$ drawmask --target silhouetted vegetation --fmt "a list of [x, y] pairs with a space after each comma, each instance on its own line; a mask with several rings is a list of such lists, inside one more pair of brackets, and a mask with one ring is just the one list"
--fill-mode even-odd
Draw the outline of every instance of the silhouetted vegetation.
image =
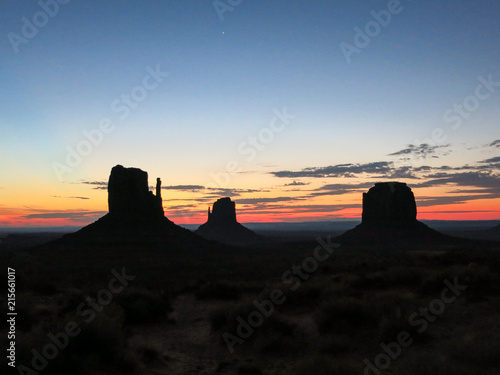
[[[310, 255], [316, 246], [315, 241], [281, 247], [234, 250], [230, 253], [201, 250], [194, 255], [188, 252], [161, 252], [144, 246], [139, 257], [132, 258], [136, 251], [110, 248], [92, 258], [76, 250], [65, 258], [60, 251], [33, 256], [27, 266], [18, 300], [19, 321], [17, 343], [18, 363], [29, 364], [32, 359], [31, 349], [41, 350], [49, 341], [47, 333], [60, 331], [66, 322], [73, 320], [81, 323], [82, 330], [40, 374], [86, 373], [83, 369], [92, 368], [95, 374], [121, 373], [146, 374], [163, 371], [177, 375], [187, 372], [227, 374], [351, 374], [363, 372], [365, 357], [372, 361], [381, 351], [380, 343], [394, 342], [403, 330], [411, 336], [412, 344], [380, 374], [489, 374], [500, 369], [498, 358], [500, 306], [497, 296], [500, 289], [500, 280], [497, 273], [500, 255], [493, 251], [461, 248], [444, 251], [440, 249], [402, 249], [398, 251], [370, 251], [360, 248], [339, 249], [294, 290], [282, 280], [283, 273]], [[274, 289], [281, 290], [286, 298], [248, 337], [234, 347], [234, 354], [230, 354], [222, 337], [224, 331], [237, 336], [238, 316], [245, 321], [256, 308], [253, 302], [267, 300]], [[88, 325], [77, 312], [78, 306], [107, 286], [112, 269], [120, 270], [124, 267], [134, 278]], [[408, 321], [410, 316], [441, 296], [445, 279], [467, 285], [467, 289], [421, 332]], [[38, 264], [46, 264], [44, 271], [56, 276], [50, 283], [58, 287], [48, 293], [35, 286], [43, 268]], [[78, 259], [78, 273], [73, 270], [74, 259]], [[11, 264], [22, 270], [24, 264]]]

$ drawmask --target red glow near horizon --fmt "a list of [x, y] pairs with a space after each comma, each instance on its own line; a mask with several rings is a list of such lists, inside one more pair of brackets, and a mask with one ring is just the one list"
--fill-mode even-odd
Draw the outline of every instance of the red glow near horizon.
[[[313, 221], [360, 220], [362, 211], [361, 208], [352, 208], [336, 211], [330, 214], [324, 212], [304, 211], [295, 212], [292, 205], [289, 209], [278, 209], [274, 212], [253, 211], [246, 209], [241, 212], [237, 213], [237, 220], [242, 223], [267, 223]], [[434, 220], [500, 220], [500, 211], [497, 211], [487, 206], [488, 201], [480, 204], [455, 205], [426, 207], [419, 209], [417, 219]], [[44, 226], [48, 227], [69, 226], [86, 226], [96, 220], [75, 220], [67, 218], [26, 218], [26, 215], [2, 215], [0, 218], [0, 227], [31, 227]], [[192, 225], [202, 224], [206, 222], [207, 216], [206, 212], [182, 212], [177, 215], [173, 212], [166, 211], [166, 216], [175, 223], [179, 225], [191, 224]]]

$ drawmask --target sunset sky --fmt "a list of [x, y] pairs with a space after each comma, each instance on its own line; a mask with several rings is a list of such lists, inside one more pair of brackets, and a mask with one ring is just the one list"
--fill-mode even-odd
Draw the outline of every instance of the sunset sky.
[[19, 1], [7, 0], [0, 7], [0, 227], [86, 225], [107, 213], [107, 182], [112, 166], [119, 164], [148, 171], [150, 186], [161, 176], [164, 189], [162, 193], [166, 216], [178, 224], [204, 223], [208, 206], [221, 197], [230, 196], [236, 203], [239, 222], [331, 220], [361, 217], [361, 194], [380, 181], [405, 181], [416, 195], [419, 219], [471, 220], [500, 219], [500, 8], [497, 0], [389, 1], [282, 0], [260, 1], [199, 0], [103, 1], [64, 0]]

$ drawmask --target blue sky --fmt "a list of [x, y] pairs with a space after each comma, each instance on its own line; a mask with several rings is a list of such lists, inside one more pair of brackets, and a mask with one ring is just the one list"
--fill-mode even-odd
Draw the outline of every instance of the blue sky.
[[[227, 161], [238, 160], [243, 170], [231, 180], [231, 188], [277, 187], [291, 181], [277, 181], [272, 172], [351, 163], [366, 163], [391, 159], [388, 155], [428, 139], [436, 128], [443, 129], [450, 152], [416, 164], [448, 164], [458, 167], [498, 156], [498, 148], [484, 147], [500, 138], [498, 129], [500, 89], [484, 99], [456, 131], [442, 119], [445, 112], [474, 93], [480, 76], [500, 82], [500, 22], [500, 8], [496, 1], [400, 1], [341, 2], [337, 1], [243, 1], [220, 18], [212, 1], [122, 1], [88, 2], [73, 0], [59, 8], [37, 35], [14, 51], [9, 32], [22, 36], [23, 16], [30, 20], [42, 9], [36, 1], [7, 1], [2, 5], [0, 55], [0, 131], [0, 185], [8, 202], [22, 184], [37, 184], [61, 192], [76, 187], [70, 185], [80, 181], [106, 180], [112, 165], [138, 166], [174, 185], [188, 184], [207, 185], [211, 174], [225, 168]], [[64, 163], [68, 147], [75, 147], [84, 139], [81, 131], [97, 128], [104, 117], [113, 120], [114, 130], [61, 180], [53, 171], [53, 162]], [[296, 118], [248, 163], [237, 146], [269, 125], [276, 109], [286, 108]], [[390, 3], [401, 9], [369, 44], [348, 63], [339, 45], [344, 42], [354, 45], [355, 27], [363, 28], [374, 19], [371, 13], [387, 10]], [[169, 73], [122, 121], [112, 109], [112, 103], [141, 84], [149, 68]]]

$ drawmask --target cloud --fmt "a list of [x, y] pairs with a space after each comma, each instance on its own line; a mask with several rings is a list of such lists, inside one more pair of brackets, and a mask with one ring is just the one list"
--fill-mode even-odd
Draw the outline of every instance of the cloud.
[[477, 213], [494, 212], [498, 212], [495, 210], [476, 210], [472, 211], [468, 210], [433, 210], [427, 212], [438, 213]]
[[255, 198], [237, 199], [235, 202], [238, 204], [257, 204], [261, 203], [280, 202], [286, 202], [302, 200], [305, 199], [302, 197], [270, 197], [266, 198]]
[[410, 166], [403, 166], [398, 168], [394, 168], [391, 174], [386, 176], [385, 178], [388, 179], [418, 179], [419, 177], [414, 174], [414, 168]]
[[500, 163], [500, 157], [492, 157], [494, 158], [487, 159], [479, 162], [479, 163], [486, 164], [491, 164]]
[[42, 213], [30, 214], [24, 216], [25, 219], [61, 219], [89, 221], [93, 220], [107, 213], [102, 211], [55, 211], [53, 212], [46, 212]]
[[87, 197], [71, 196], [57, 196], [53, 195], [55, 196], [50, 196], [54, 198], [71, 199], [75, 199], [87, 200], [91, 199]]
[[[278, 204], [274, 204], [263, 205], [257, 204], [251, 208], [245, 207], [238, 207], [237, 210], [238, 214], [256, 214], [254, 213], [271, 214], [276, 216], [283, 215], [310, 213], [313, 216], [318, 213], [334, 214], [345, 209], [353, 209], [351, 208], [361, 209], [361, 203], [357, 204], [314, 204], [300, 205]], [[337, 214], [333, 215], [337, 217]]]
[[333, 195], [341, 195], [356, 192], [362, 191], [373, 186], [375, 184], [372, 182], [365, 182], [357, 184], [328, 184], [314, 190], [315, 191], [309, 195], [312, 197], [316, 196]]
[[[428, 206], [448, 204], [458, 204], [473, 200], [484, 199], [493, 199], [500, 198], [500, 176], [491, 173], [475, 171], [477, 172], [445, 173], [438, 173], [427, 177], [434, 177], [429, 180], [412, 186], [413, 187], [422, 187], [451, 186], [458, 188], [449, 192], [448, 195], [439, 197], [423, 197], [417, 198], [420, 206]], [[455, 193], [462, 195], [449, 195]]]
[[420, 187], [427, 187], [448, 185], [471, 186], [483, 188], [496, 188], [500, 191], [500, 177], [491, 173], [479, 172], [463, 172], [459, 173], [441, 173], [430, 175], [431, 179], [430, 180], [414, 185]]
[[468, 195], [456, 196], [449, 195], [445, 196], [428, 197], [426, 196], [416, 197], [417, 207], [429, 207], [439, 205], [462, 204], [470, 200]]
[[[162, 190], [170, 190], [189, 191], [197, 191], [205, 189], [205, 187], [200, 185], [171, 185], [169, 186], [161, 186]], [[154, 187], [150, 187], [151, 190]]]
[[240, 194], [251, 193], [258, 193], [267, 192], [270, 190], [262, 189], [249, 189], [227, 188], [205, 188], [205, 197], [200, 199], [205, 200], [209, 199], [211, 200], [216, 199], [222, 197], [237, 197], [242, 195]]
[[494, 141], [487, 146], [491, 147], [500, 148], [500, 140], [496, 140]]
[[93, 189], [100, 190], [107, 190], [108, 182], [100, 181], [80, 181], [79, 184], [90, 185], [94, 186]]
[[303, 186], [311, 184], [308, 181], [308, 183], [297, 181], [294, 180], [293, 182], [283, 185], [286, 186]]
[[280, 171], [270, 172], [273, 176], [281, 178], [291, 178], [310, 177], [314, 178], [337, 177], [354, 177], [360, 174], [386, 174], [392, 172], [394, 163], [382, 161], [383, 162], [375, 162], [363, 164], [354, 164], [350, 163], [324, 167], [311, 167], [303, 169], [299, 171]]
[[100, 181], [82, 181], [79, 183], [83, 184], [92, 185], [107, 186], [108, 184], [108, 182]]
[[181, 210], [194, 209], [198, 209], [199, 207], [195, 205], [191, 204], [187, 204], [183, 205], [179, 205], [167, 206], [168, 210]]
[[[436, 158], [439, 150], [443, 150], [449, 148], [450, 146], [449, 144], [445, 145], [436, 145], [432, 146], [428, 144], [424, 143], [424, 144], [417, 145], [409, 144], [406, 148], [393, 153], [389, 154], [389, 156], [394, 156], [409, 155], [420, 158], [424, 158], [424, 159], [429, 157]], [[444, 156], [450, 153], [450, 151], [444, 152]]]

